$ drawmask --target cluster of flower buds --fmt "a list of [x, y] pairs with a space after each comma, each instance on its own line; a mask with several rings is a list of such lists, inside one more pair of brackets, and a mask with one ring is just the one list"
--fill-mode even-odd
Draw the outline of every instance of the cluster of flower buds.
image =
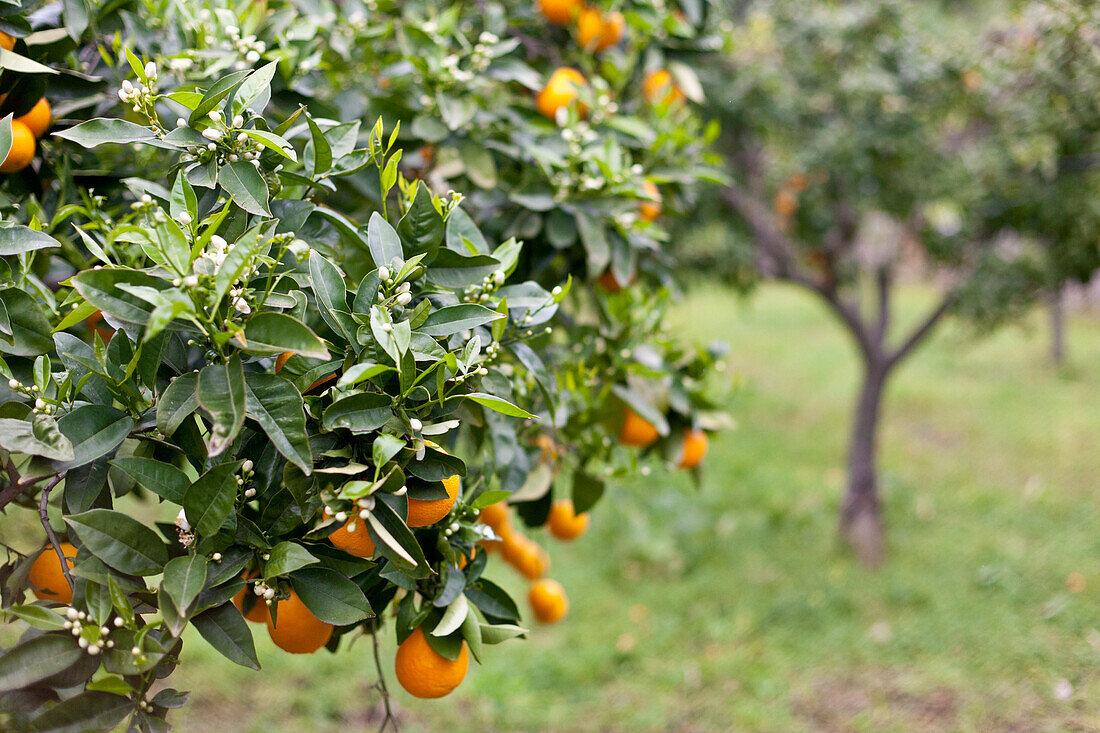
[[497, 270], [485, 276], [480, 284], [470, 286], [465, 289], [464, 294], [464, 300], [473, 303], [479, 303], [483, 304], [489, 301], [492, 294], [503, 285], [506, 279], [506, 275], [503, 270]]
[[234, 26], [228, 26], [226, 31], [238, 53], [242, 56], [245, 62], [250, 65], [254, 64], [260, 61], [261, 55], [267, 50], [266, 43], [257, 39], [256, 35], [249, 35], [242, 37], [240, 34], [240, 29]]
[[[243, 487], [246, 483], [252, 479], [254, 475], [254, 464], [252, 460], [247, 459], [241, 464], [240, 474], [237, 479], [237, 483], [239, 487]], [[244, 490], [243, 494], [246, 499], [250, 499], [256, 495], [256, 489], [251, 486]]]
[[176, 519], [175, 524], [181, 545], [187, 549], [195, 542], [195, 536], [187, 519], [185, 509], [180, 509]]
[[[112, 628], [105, 626], [96, 628], [94, 624], [86, 626], [86, 622], [91, 620], [86, 613], [73, 607], [68, 607], [65, 613], [66, 619], [63, 624], [63, 628], [70, 631], [77, 640], [79, 646], [92, 656], [100, 654], [104, 648], [112, 648], [116, 645], [109, 637]], [[124, 623], [121, 617], [116, 617], [113, 622], [115, 627], [121, 627]]]

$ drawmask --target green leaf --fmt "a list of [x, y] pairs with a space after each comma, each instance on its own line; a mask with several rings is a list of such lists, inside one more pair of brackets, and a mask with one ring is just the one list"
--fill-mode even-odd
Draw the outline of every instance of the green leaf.
[[134, 456], [117, 457], [109, 463], [128, 476], [142, 488], [178, 505], [182, 505], [185, 493], [190, 483], [185, 473], [174, 465], [157, 459]]
[[516, 417], [537, 419], [537, 417], [508, 401], [496, 396], [484, 393], [471, 393], [462, 396], [495, 411], [505, 415]]
[[351, 580], [334, 570], [323, 567], [304, 567], [291, 574], [290, 581], [300, 599], [319, 620], [336, 625], [345, 625], [357, 623], [373, 615], [373, 611], [361, 589]]
[[111, 268], [106, 267], [96, 270], [86, 270], [73, 277], [71, 281], [78, 293], [99, 309], [122, 321], [142, 325], [146, 323], [154, 306], [150, 303], [134, 294], [120, 289], [118, 285], [142, 286], [160, 290], [166, 290], [170, 285], [161, 279], [140, 271], [121, 268]]
[[52, 332], [42, 305], [22, 289], [12, 287], [0, 290], [0, 301], [4, 302], [9, 318], [10, 328], [13, 338], [10, 344], [4, 339], [0, 339], [0, 352], [26, 357], [35, 356], [49, 352], [53, 347]]
[[332, 155], [331, 148], [323, 133], [312, 117], [307, 114], [306, 117], [311, 135], [313, 158], [313, 169], [312, 173], [314, 178], [323, 174], [330, 169], [332, 162]]
[[[15, 605], [3, 610], [0, 615], [6, 614], [17, 618], [34, 628], [49, 631], [64, 629], [66, 618], [54, 610], [38, 605]], [[43, 552], [54, 552], [53, 548], [47, 547]]]
[[388, 395], [373, 393], [360, 393], [343, 398], [329, 406], [323, 414], [322, 423], [325, 430], [333, 430], [337, 428], [347, 429], [354, 433], [366, 433], [376, 430], [392, 417], [392, 399]]
[[263, 577], [267, 579], [290, 573], [320, 561], [300, 544], [289, 541], [279, 543], [270, 550], [268, 560], [264, 566]]
[[468, 303], [442, 307], [431, 313], [417, 331], [438, 337], [446, 337], [462, 331], [485, 325], [506, 316], [482, 305]]
[[517, 625], [507, 624], [498, 624], [486, 625], [482, 624], [480, 628], [482, 639], [486, 644], [496, 644], [522, 635], [528, 633], [528, 630]]
[[387, 365], [367, 362], [362, 362], [354, 365], [346, 370], [337, 383], [338, 388], [344, 388], [356, 385], [361, 382], [388, 371], [395, 371], [395, 368]]
[[316, 251], [312, 251], [309, 258], [310, 281], [319, 305], [320, 314], [327, 324], [336, 332], [342, 334], [350, 340], [353, 335], [346, 326], [345, 317], [340, 314], [347, 312], [347, 292], [345, 283], [342, 275], [335, 265]]
[[0, 692], [4, 692], [19, 689], [33, 684], [65, 670], [80, 660], [84, 652], [69, 634], [45, 634], [17, 644], [0, 656]]
[[220, 529], [233, 510], [238, 491], [235, 474], [241, 462], [219, 464], [208, 470], [186, 490], [183, 503], [187, 519], [192, 528], [204, 537], [212, 536]]
[[270, 85], [276, 71], [279, 61], [272, 61], [251, 72], [240, 85], [236, 95], [234, 104], [238, 104], [244, 107], [248, 107], [266, 91], [270, 91]]
[[426, 278], [430, 283], [449, 288], [462, 288], [482, 282], [484, 278], [500, 268], [500, 262], [488, 254], [470, 255], [464, 254], [448, 249], [440, 249], [431, 267], [427, 271]]
[[117, 409], [103, 405], [84, 405], [59, 418], [58, 425], [60, 430], [73, 446], [74, 457], [58, 466], [58, 470], [70, 468], [87, 464], [114, 451], [128, 436], [134, 424], [131, 418]]
[[219, 455], [234, 441], [244, 423], [245, 415], [245, 382], [240, 358], [238, 354], [226, 365], [209, 365], [199, 372], [196, 394], [199, 405], [211, 415], [213, 424], [207, 443], [210, 457]]
[[193, 126], [212, 110], [250, 74], [252, 70], [242, 70], [230, 74], [216, 81], [207, 91], [200, 102], [193, 110], [188, 120], [188, 125]]
[[203, 589], [206, 581], [207, 573], [207, 560], [205, 556], [196, 554], [174, 558], [164, 567], [164, 576], [161, 583], [161, 590], [167, 593], [172, 599], [181, 617], [185, 615], [194, 600]]
[[254, 129], [245, 130], [246, 135], [260, 144], [267, 149], [274, 151], [293, 162], [297, 162], [298, 160], [295, 150], [288, 141], [281, 137], [270, 132]]
[[379, 552], [404, 573], [417, 578], [428, 577], [432, 572], [425, 559], [423, 552], [415, 536], [395, 510], [385, 500], [377, 500], [373, 510], [368, 516], [368, 528]]
[[232, 602], [225, 602], [194, 617], [192, 623], [203, 638], [216, 650], [232, 662], [256, 670], [261, 668], [257, 657], [251, 632], [241, 613]]
[[266, 182], [255, 167], [250, 162], [242, 161], [236, 161], [220, 167], [218, 182], [240, 207], [249, 213], [260, 215], [272, 216], [268, 205], [270, 194]]
[[376, 467], [381, 468], [406, 446], [406, 441], [396, 436], [384, 433], [376, 437], [372, 447], [372, 459]]
[[487, 254], [491, 251], [488, 243], [470, 216], [462, 208], [456, 208], [450, 212], [447, 220], [445, 234], [447, 248], [457, 253], [464, 254], [471, 253], [463, 240], [468, 241], [477, 253]]
[[124, 573], [136, 575], [153, 575], [161, 572], [170, 558], [164, 543], [154, 531], [128, 515], [108, 509], [93, 509], [86, 512], [65, 517], [66, 522], [92, 554], [109, 566]]
[[128, 697], [103, 691], [89, 690], [58, 702], [35, 718], [32, 724], [31, 733], [85, 733], [89, 731], [105, 731], [114, 730], [133, 710], [134, 702]]
[[253, 353], [269, 355], [292, 352], [308, 358], [329, 359], [329, 353], [323, 341], [299, 320], [282, 312], [260, 312], [248, 320], [244, 328], [244, 337], [247, 344], [243, 349]]
[[367, 241], [375, 266], [388, 266], [394, 259], [403, 259], [403, 251], [402, 244], [397, 232], [378, 212], [373, 212], [369, 221], [367, 231]]
[[60, 243], [52, 237], [42, 232], [20, 225], [13, 225], [0, 228], [0, 256], [10, 256], [47, 248], [60, 247]]
[[422, 182], [418, 185], [414, 199], [408, 211], [398, 224], [397, 230], [402, 242], [406, 259], [419, 254], [425, 254], [424, 265], [429, 265], [436, 256], [444, 235], [444, 220], [433, 204], [431, 192]]
[[605, 482], [579, 468], [574, 472], [572, 492], [572, 500], [574, 504], [574, 511], [579, 514], [587, 511], [598, 501], [604, 492]]
[[85, 148], [90, 149], [102, 144], [114, 143], [129, 144], [156, 140], [156, 135], [152, 129], [120, 119], [97, 118], [86, 121], [62, 131], [54, 132], [52, 136], [69, 140]]
[[249, 373], [245, 380], [245, 405], [246, 415], [258, 423], [271, 442], [280, 453], [297, 466], [307, 475], [311, 475], [313, 463], [306, 426], [306, 421], [301, 393], [288, 381], [276, 375], [261, 373]]
[[174, 379], [162, 393], [157, 406], [157, 428], [164, 434], [170, 436], [176, 432], [183, 420], [198, 409], [197, 391], [198, 373], [189, 372]]
[[10, 452], [26, 455], [35, 455], [58, 461], [72, 461], [75, 457], [72, 444], [59, 430], [56, 422], [51, 416], [43, 414], [35, 414], [32, 422], [10, 418], [0, 418], [0, 447]]
[[467, 616], [469, 609], [469, 602], [464, 595], [459, 595], [447, 608], [440, 621], [431, 632], [432, 636], [441, 637], [447, 636], [456, 631], [461, 627]]
[[273, 227], [273, 223], [263, 223], [253, 227], [243, 234], [231, 247], [215, 277], [214, 300], [219, 302], [235, 282], [243, 276], [250, 263], [265, 249], [269, 233]]

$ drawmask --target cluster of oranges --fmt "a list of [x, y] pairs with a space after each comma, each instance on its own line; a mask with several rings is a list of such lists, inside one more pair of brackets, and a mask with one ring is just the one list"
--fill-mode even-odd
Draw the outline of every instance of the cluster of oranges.
[[[549, 568], [550, 558], [541, 547], [512, 526], [506, 503], [497, 503], [482, 509], [478, 520], [490, 527], [500, 538], [499, 547], [502, 557], [527, 579], [532, 581], [528, 593], [528, 601], [537, 620], [542, 623], [554, 623], [562, 619], [568, 611], [568, 600], [561, 584], [544, 576]], [[552, 504], [546, 525], [553, 536], [564, 541], [571, 541], [581, 536], [587, 529], [589, 518], [587, 514], [576, 514], [571, 500], [559, 500]], [[491, 549], [495, 543], [486, 543], [486, 547]]]
[[[626, 406], [623, 416], [619, 436], [620, 443], [627, 446], [645, 448], [658, 441], [659, 435], [657, 428], [630, 408]], [[708, 439], [705, 431], [695, 428], [691, 428], [683, 432], [676, 463], [679, 468], [692, 469], [700, 464], [708, 449]]]
[[599, 9], [587, 6], [582, 0], [538, 0], [538, 7], [548, 21], [557, 25], [565, 26], [575, 23], [577, 41], [585, 50], [598, 53], [614, 45], [623, 37], [625, 29], [625, 20], [623, 15], [617, 12], [606, 13]]
[[[26, 167], [34, 157], [39, 139], [46, 133], [51, 121], [51, 107], [44, 97], [39, 99], [29, 111], [13, 120], [11, 130], [12, 140], [10, 149], [0, 166], [0, 173], [15, 173]], [[0, 31], [0, 47], [11, 52], [15, 44], [15, 38]]]

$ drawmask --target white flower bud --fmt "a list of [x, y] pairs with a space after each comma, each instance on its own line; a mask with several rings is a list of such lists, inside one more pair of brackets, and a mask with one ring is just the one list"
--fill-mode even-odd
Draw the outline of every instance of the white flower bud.
[[47, 403], [40, 398], [35, 400], [35, 407], [37, 410], [41, 410], [45, 408]]
[[176, 125], [178, 127], [184, 127], [187, 125], [187, 121], [184, 118], [180, 117], [182, 118], [177, 118]]
[[145, 204], [150, 204], [153, 200], [150, 194], [143, 194], [141, 197], [141, 202]]
[[211, 559], [215, 561], [215, 562], [219, 562], [222, 558], [222, 554], [220, 552], [216, 552], [212, 554]]
[[178, 220], [181, 224], [185, 225], [190, 225], [192, 221], [192, 217], [189, 213], [185, 211], [180, 213]]
[[383, 331], [388, 333], [393, 331], [393, 326], [389, 323], [383, 323], [381, 327]]
[[382, 267], [378, 268], [378, 275], [380, 280], [383, 281], [388, 280], [390, 276], [389, 269], [383, 265]]
[[116, 617], [113, 622], [114, 626], [117, 627], [122, 627], [124, 623], [124, 620], [120, 617]]
[[124, 80], [121, 85], [121, 89], [128, 96], [135, 91], [134, 87], [129, 80]]
[[206, 128], [202, 133], [203, 136], [208, 139], [213, 141], [218, 140], [222, 137], [222, 133], [218, 130], [214, 128]]
[[70, 607], [66, 611], [66, 617], [70, 620], [76, 620], [78, 617], [78, 609]]
[[396, 299], [397, 303], [403, 306], [408, 304], [412, 298], [411, 294], [407, 292], [403, 292], [398, 295]]
[[247, 141], [248, 139], [248, 135], [244, 132], [242, 132], [238, 134], [237, 139], [238, 142], [243, 143]]
[[238, 114], [234, 116], [232, 123], [235, 128], [239, 128], [243, 126], [245, 121], [243, 115]]
[[13, 390], [17, 390], [22, 386], [18, 380], [13, 378], [8, 380], [8, 384], [9, 388]]
[[261, 55], [256, 51], [254, 50], [247, 53], [245, 59], [249, 63], [255, 63], [259, 61]]
[[335, 514], [334, 517], [336, 521], [342, 523], [347, 521], [347, 516], [346, 512], [340, 511]]
[[212, 121], [216, 123], [222, 121], [222, 115], [220, 111], [215, 109], [215, 110], [210, 111], [208, 115]]
[[157, 80], [157, 69], [156, 65], [152, 60], [146, 64], [145, 69], [145, 75], [151, 80]]
[[223, 250], [227, 248], [227, 243], [225, 239], [219, 235], [211, 235], [210, 244], [214, 246], [216, 249]]
[[242, 470], [246, 473], [250, 472], [254, 469], [254, 464], [252, 460], [246, 459], [242, 465]]
[[411, 429], [415, 432], [420, 432], [423, 428], [423, 422], [416, 418], [412, 418], [410, 421], [410, 425]]

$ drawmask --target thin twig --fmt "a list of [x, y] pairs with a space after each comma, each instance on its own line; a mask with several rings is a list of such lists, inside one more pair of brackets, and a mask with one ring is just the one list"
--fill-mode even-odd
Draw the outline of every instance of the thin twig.
[[377, 617], [372, 617], [371, 622], [371, 632], [374, 658], [378, 675], [378, 679], [375, 686], [379, 691], [383, 701], [385, 716], [379, 729], [379, 733], [383, 732], [386, 728], [387, 724], [391, 723], [395, 732], [399, 730], [398, 722], [391, 708], [390, 696], [386, 683], [380, 657], [378, 633]]
[[66, 475], [64, 471], [57, 475], [47, 484], [42, 488], [39, 511], [41, 522], [53, 548], [61, 564], [63, 574], [71, 589], [75, 587], [68, 567], [68, 561], [61, 548], [56, 534], [50, 524], [48, 514], [48, 503], [50, 492]]

